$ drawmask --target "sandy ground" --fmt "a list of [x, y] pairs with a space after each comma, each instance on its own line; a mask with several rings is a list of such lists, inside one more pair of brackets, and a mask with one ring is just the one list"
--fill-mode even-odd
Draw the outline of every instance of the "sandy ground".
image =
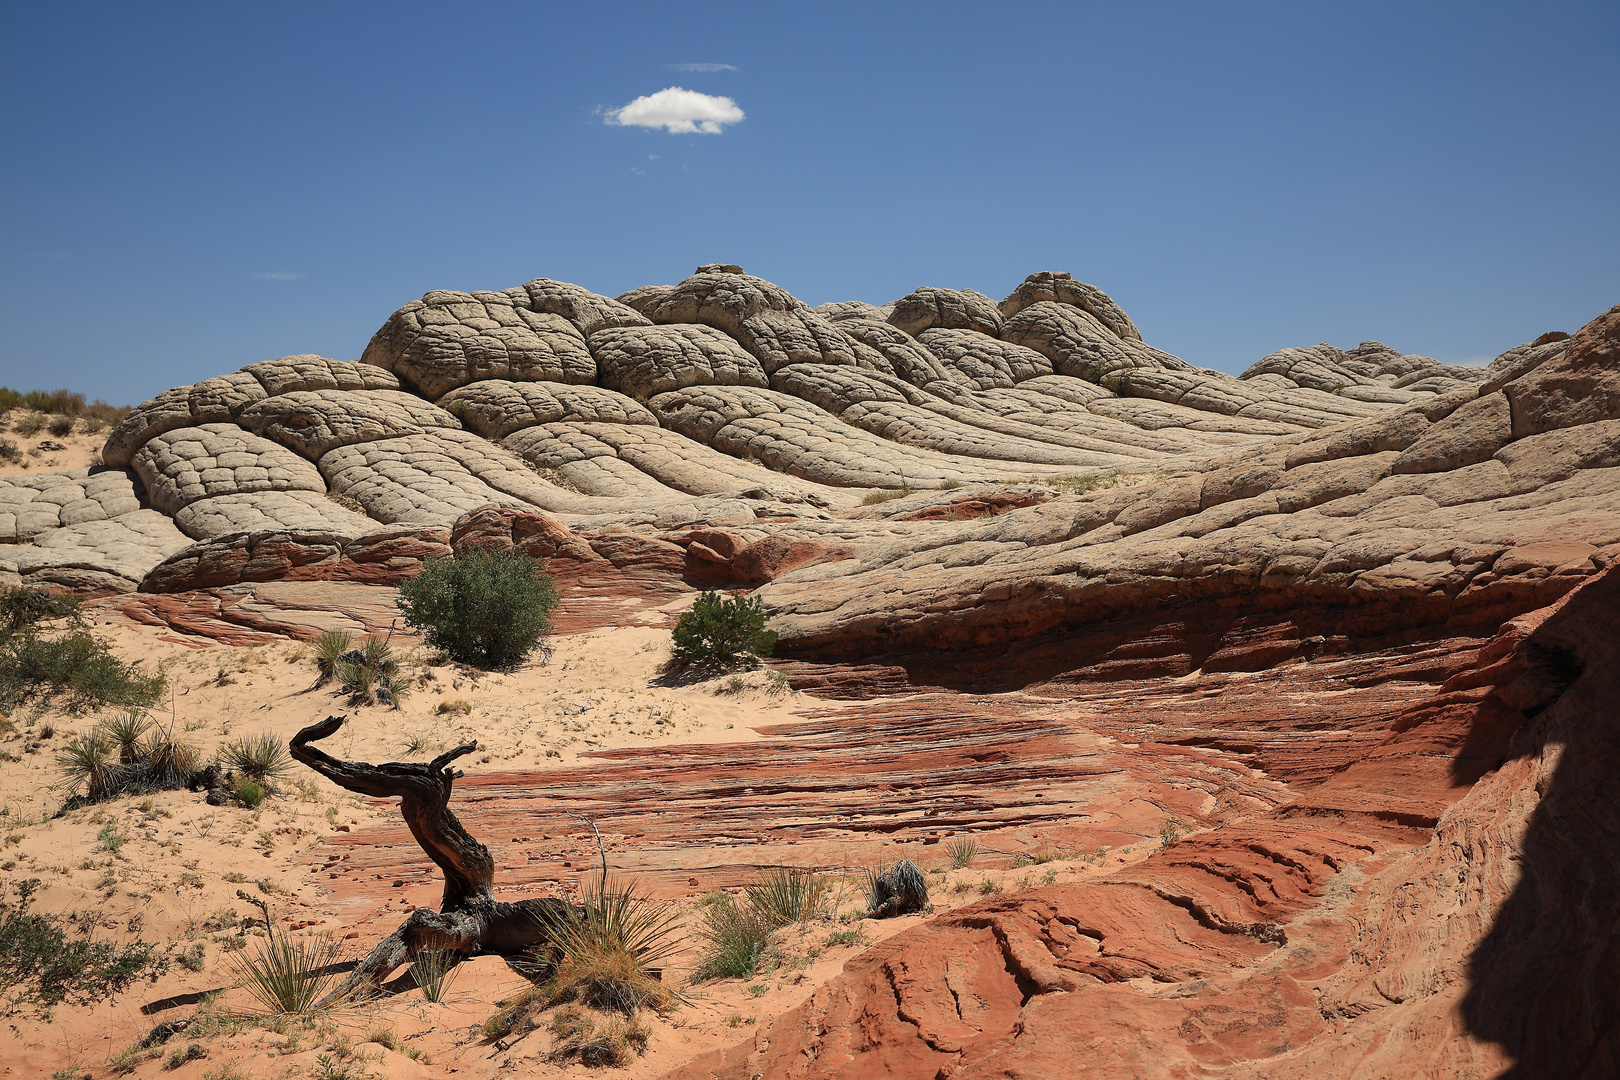
[[104, 426], [93, 433], [87, 430], [86, 418], [77, 418], [71, 433], [64, 435], [53, 434], [47, 424], [53, 418], [45, 415], [46, 425], [31, 435], [23, 435], [16, 428], [33, 414], [26, 410], [10, 410], [0, 413], [0, 440], [8, 440], [15, 448], [14, 456], [0, 453], [0, 475], [14, 475], [45, 471], [73, 470], [100, 463], [99, 455], [110, 429]]
[[[96, 719], [49, 713], [14, 716], [15, 732], [0, 737], [0, 887], [13, 900], [18, 881], [40, 880], [33, 910], [72, 919], [73, 932], [109, 941], [153, 941], [169, 961], [166, 972], [106, 1001], [45, 1009], [0, 1003], [0, 1078], [60, 1075], [210, 1077], [489, 1075], [518, 1066], [535, 1075], [579, 1075], [582, 1065], [549, 1063], [550, 1032], [492, 1045], [477, 1031], [499, 1002], [527, 985], [496, 958], [475, 959], [458, 968], [446, 1002], [430, 1003], [417, 990], [310, 1021], [220, 1021], [209, 1036], [180, 1036], [156, 1050], [135, 1047], [157, 1022], [194, 1014], [196, 994], [224, 991], [204, 1012], [231, 1013], [253, 1005], [236, 983], [232, 960], [264, 939], [247, 896], [268, 902], [274, 917], [300, 934], [330, 934], [356, 958], [434, 890], [413, 887], [414, 901], [382, 882], [358, 897], [332, 891], [329, 870], [353, 832], [399, 823], [392, 806], [355, 797], [302, 767], [259, 809], [207, 806], [201, 795], [177, 790], [57, 813], [63, 802], [54, 755], [70, 733], [90, 728]], [[349, 724], [321, 745], [341, 758], [420, 761], [469, 739], [481, 748], [459, 762], [468, 771], [524, 771], [542, 785], [547, 772], [575, 769], [580, 754], [619, 747], [746, 742], [766, 738], [757, 731], [836, 704], [801, 697], [765, 671], [678, 687], [657, 684], [669, 641], [667, 629], [624, 627], [552, 638], [549, 654], [511, 673], [487, 674], [435, 661], [408, 639], [395, 639], [413, 682], [400, 709], [351, 705], [330, 688], [311, 688], [317, 674], [311, 647], [294, 641], [230, 649], [97, 610], [92, 622], [120, 654], [166, 671], [173, 693], [156, 717], [210, 757], [228, 740], [267, 731], [282, 740], [328, 714], [347, 713]], [[667, 977], [687, 1001], [668, 1017], [652, 1017], [648, 1052], [621, 1075], [654, 1077], [710, 1048], [737, 1042], [758, 1021], [795, 1006], [866, 946], [913, 926], [924, 916], [865, 921], [855, 877], [833, 875], [826, 914], [781, 934], [781, 963], [753, 980], [689, 984], [696, 919], [692, 897], [672, 900], [686, 917], [686, 951], [672, 960]], [[982, 858], [969, 868], [946, 872], [944, 848], [935, 847], [930, 883], [937, 910], [978, 900], [983, 891], [1090, 874], [1090, 861], [1012, 870], [1005, 859]], [[208, 1056], [174, 1066], [172, 1054], [194, 1042]], [[179, 996], [184, 1005], [153, 1008]]]

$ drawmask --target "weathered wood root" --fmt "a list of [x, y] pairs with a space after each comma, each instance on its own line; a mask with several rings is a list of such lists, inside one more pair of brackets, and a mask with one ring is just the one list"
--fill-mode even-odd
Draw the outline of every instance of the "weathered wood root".
[[566, 903], [550, 897], [511, 903], [495, 901], [492, 888], [494, 865], [488, 849], [468, 833], [447, 806], [454, 780], [464, 775], [450, 763], [477, 749], [477, 742], [464, 743], [425, 763], [391, 762], [377, 765], [339, 760], [310, 745], [337, 732], [347, 717], [331, 716], [298, 732], [290, 742], [291, 756], [345, 789], [373, 797], [399, 797], [401, 814], [420, 847], [445, 873], [444, 898], [439, 911], [416, 909], [394, 932], [377, 945], [321, 1004], [326, 1004], [360, 994], [376, 994], [394, 970], [411, 962], [419, 951], [431, 949], [450, 953], [455, 962], [476, 954], [499, 955], [521, 973], [530, 974], [535, 950], [549, 941], [548, 927]]

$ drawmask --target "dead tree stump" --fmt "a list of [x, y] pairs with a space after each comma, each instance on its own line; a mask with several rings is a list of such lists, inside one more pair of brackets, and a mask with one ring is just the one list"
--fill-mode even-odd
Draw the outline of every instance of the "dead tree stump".
[[347, 790], [377, 798], [399, 797], [401, 814], [419, 846], [443, 871], [445, 882], [441, 910], [418, 909], [376, 947], [322, 1003], [339, 1000], [359, 992], [377, 992], [395, 969], [411, 962], [419, 951], [431, 949], [449, 953], [454, 963], [476, 954], [499, 955], [520, 972], [533, 978], [535, 950], [549, 940], [548, 926], [566, 909], [566, 901], [546, 897], [510, 903], [495, 900], [492, 887], [494, 866], [489, 850], [468, 833], [447, 806], [454, 780], [465, 775], [449, 763], [477, 749], [477, 742], [464, 743], [426, 763], [389, 762], [377, 765], [337, 759], [310, 745], [335, 733], [347, 717], [335, 716], [300, 730], [290, 742], [291, 756]]

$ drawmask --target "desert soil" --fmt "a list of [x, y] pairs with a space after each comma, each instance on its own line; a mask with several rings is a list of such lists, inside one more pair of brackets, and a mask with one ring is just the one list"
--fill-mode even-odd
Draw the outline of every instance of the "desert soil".
[[0, 439], [9, 440], [15, 447], [15, 455], [0, 456], [0, 476], [79, 469], [100, 463], [100, 452], [109, 430], [102, 426], [94, 432], [87, 430], [86, 418], [78, 418], [69, 434], [57, 435], [51, 433], [48, 424], [30, 435], [22, 435], [16, 427], [32, 414], [27, 410], [14, 409], [0, 412]]

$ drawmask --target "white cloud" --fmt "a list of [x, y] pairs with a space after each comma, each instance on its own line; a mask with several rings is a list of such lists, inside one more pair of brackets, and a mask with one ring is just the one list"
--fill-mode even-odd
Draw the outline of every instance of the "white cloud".
[[670, 70], [699, 73], [714, 73], [724, 71], [740, 71], [735, 65], [717, 63], [681, 63], [668, 65]]
[[614, 125], [664, 129], [673, 134], [722, 134], [725, 125], [743, 121], [745, 114], [730, 97], [708, 95], [675, 86], [636, 99], [624, 107], [606, 112], [606, 123]]
[[278, 272], [257, 272], [250, 275], [254, 278], [262, 280], [279, 281], [287, 281], [303, 279], [306, 275], [301, 272], [276, 271]]

